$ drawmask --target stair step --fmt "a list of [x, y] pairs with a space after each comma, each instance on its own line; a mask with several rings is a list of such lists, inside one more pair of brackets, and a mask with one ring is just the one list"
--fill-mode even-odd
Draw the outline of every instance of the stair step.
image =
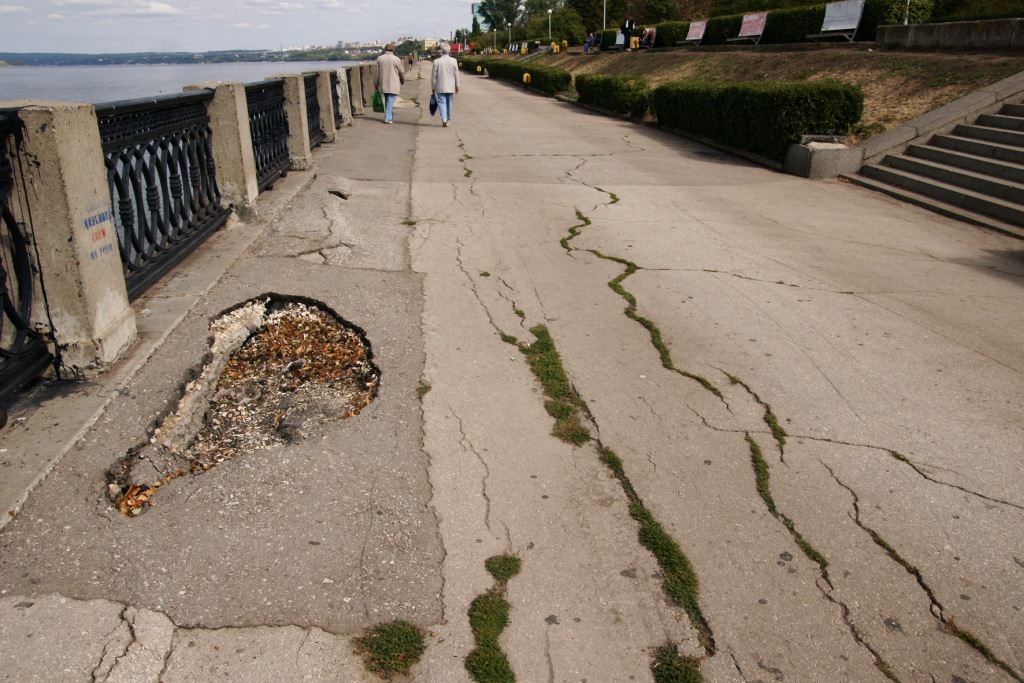
[[954, 134], [959, 136], [985, 140], [1011, 146], [1024, 147], [1024, 132], [1020, 132], [1009, 130], [976, 125], [960, 124], [955, 127]]
[[914, 157], [962, 169], [995, 178], [1010, 181], [1016, 183], [1024, 183], [1024, 165], [1010, 162], [1002, 161], [989, 156], [966, 153], [961, 151], [948, 149], [932, 144], [927, 145], [910, 145], [906, 153]]
[[933, 178], [945, 184], [989, 196], [1019, 205], [1024, 211], [1024, 184], [1002, 179], [928, 160], [904, 155], [888, 155], [883, 162], [891, 167], [929, 178]]
[[864, 165], [860, 172], [863, 176], [903, 188], [950, 205], [955, 205], [976, 213], [988, 215], [1001, 221], [1018, 226], [1024, 226], [1024, 206], [961, 187], [923, 176], [907, 170], [874, 164]]
[[1024, 148], [955, 135], [945, 135], [939, 134], [932, 137], [930, 144], [947, 149], [956, 150], [970, 154], [987, 157], [1018, 164], [1024, 164]]
[[999, 114], [991, 114], [987, 115], [980, 115], [975, 124], [996, 128], [1011, 130], [1024, 130], [1024, 117]]
[[884, 193], [899, 200], [930, 210], [947, 217], [988, 228], [1019, 238], [1024, 239], [1024, 228], [988, 215], [981, 213], [916, 192], [862, 175], [841, 175], [840, 177], [860, 186]]
[[1024, 117], [1024, 103], [1019, 104], [1005, 104], [1002, 109], [1000, 113], [1013, 116], [1019, 116]]

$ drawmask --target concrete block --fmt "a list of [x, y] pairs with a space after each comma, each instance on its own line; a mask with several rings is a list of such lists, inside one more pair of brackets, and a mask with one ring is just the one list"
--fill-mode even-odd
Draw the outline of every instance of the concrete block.
[[349, 71], [347, 68], [337, 69], [337, 83], [340, 112], [341, 124], [347, 126], [352, 125], [353, 118], [352, 113], [352, 101], [349, 89], [348, 75]]
[[336, 132], [335, 119], [333, 99], [331, 89], [331, 72], [327, 70], [317, 71], [317, 95], [320, 114], [320, 121], [321, 127], [324, 132], [324, 143], [333, 143], [336, 139]]
[[185, 92], [208, 88], [214, 90], [214, 97], [207, 109], [213, 134], [212, 140], [214, 157], [216, 163], [217, 183], [224, 201], [232, 206], [239, 218], [248, 223], [257, 220], [256, 200], [259, 192], [245, 88], [242, 83], [207, 82], [184, 87]]
[[363, 102], [362, 87], [362, 67], [357, 66], [347, 69], [348, 81], [350, 92], [351, 103], [354, 115], [362, 115], [366, 112]]
[[860, 147], [852, 147], [842, 143], [825, 141], [810, 141], [797, 144], [790, 144], [783, 165], [783, 172], [806, 178], [833, 178], [845, 173], [856, 173], [863, 164], [864, 152]]
[[302, 74], [281, 74], [266, 77], [266, 80], [284, 79], [285, 113], [288, 124], [288, 147], [292, 170], [308, 170], [312, 165], [312, 154], [310, 144], [308, 125], [308, 116], [306, 107], [304, 78]]
[[[129, 305], [95, 109], [87, 103], [24, 102], [4, 103], [18, 108], [17, 115], [26, 128], [20, 153], [35, 161], [24, 166], [25, 183], [17, 183], [16, 191], [29, 193], [21, 198], [21, 204], [32, 207], [32, 222], [40, 260], [39, 265], [46, 287], [54, 335], [63, 352], [64, 362], [85, 368], [112, 363], [125, 353], [136, 340], [135, 314]], [[43, 312], [34, 321], [50, 327]]]

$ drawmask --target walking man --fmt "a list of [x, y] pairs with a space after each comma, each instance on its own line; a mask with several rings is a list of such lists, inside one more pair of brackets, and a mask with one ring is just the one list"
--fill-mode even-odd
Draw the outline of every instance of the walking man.
[[384, 124], [391, 124], [393, 120], [393, 111], [395, 100], [405, 79], [403, 62], [394, 53], [395, 45], [389, 42], [385, 47], [385, 52], [376, 59], [375, 89], [383, 95], [385, 109], [384, 114]]
[[459, 93], [459, 73], [457, 60], [450, 56], [451, 46], [444, 42], [441, 46], [442, 55], [433, 62], [431, 73], [431, 86], [436, 97], [443, 127], [447, 127], [451, 119], [454, 94]]

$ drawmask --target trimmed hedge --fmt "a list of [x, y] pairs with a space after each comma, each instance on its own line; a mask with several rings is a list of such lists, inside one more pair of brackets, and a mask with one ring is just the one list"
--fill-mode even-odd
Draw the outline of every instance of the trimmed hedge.
[[657, 30], [654, 47], [673, 47], [676, 43], [685, 39], [691, 22], [687, 21], [668, 21], [657, 25]]
[[795, 142], [801, 134], [845, 134], [860, 119], [863, 109], [863, 94], [858, 86], [828, 81], [809, 83], [775, 82], [753, 82], [734, 84], [720, 84], [685, 82], [671, 83], [653, 90], [653, 105], [659, 124], [713, 140], [781, 162], [790, 143]]
[[579, 102], [613, 112], [620, 115], [636, 118], [642, 118], [650, 112], [650, 92], [647, 81], [643, 78], [626, 76], [613, 76], [594, 74], [581, 74], [576, 76], [575, 86], [579, 96]]
[[546, 67], [536, 64], [527, 64], [505, 59], [488, 60], [486, 67], [490, 77], [518, 83], [523, 83], [523, 74], [529, 73], [532, 78], [529, 86], [553, 96], [558, 92], [570, 90], [572, 86], [572, 76], [568, 71], [552, 67]]
[[807, 35], [819, 33], [824, 19], [826, 8], [825, 4], [821, 4], [770, 12], [760, 43], [775, 44], [782, 44], [808, 42]]
[[[902, 24], [907, 5], [907, 0], [866, 0], [862, 19], [855, 37], [856, 41], [875, 41], [878, 26]], [[909, 24], [919, 24], [927, 21], [931, 14], [933, 6], [933, 0], [910, 0], [910, 7]]]

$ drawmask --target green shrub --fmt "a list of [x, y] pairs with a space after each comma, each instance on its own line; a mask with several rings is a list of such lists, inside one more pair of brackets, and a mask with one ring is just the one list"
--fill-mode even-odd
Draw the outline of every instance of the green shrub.
[[687, 21], [668, 21], [657, 25], [657, 32], [654, 47], [671, 47], [680, 41], [685, 40], [691, 22]]
[[615, 43], [618, 33], [618, 29], [610, 29], [598, 32], [601, 36], [601, 43], [600, 48], [606, 50], [610, 50], [615, 48]]
[[[902, 24], [907, 8], [907, 0], [866, 0], [863, 15], [855, 39], [859, 41], [875, 41], [878, 26]], [[925, 22], [930, 17], [933, 5], [933, 0], [910, 0], [909, 24], [919, 24]]]
[[709, 139], [781, 162], [790, 143], [795, 142], [801, 134], [845, 134], [860, 119], [863, 109], [863, 94], [858, 86], [829, 81], [817, 81], [810, 83], [773, 82], [754, 82], [731, 84], [685, 82], [671, 83], [657, 88], [653, 94], [653, 106], [659, 124]]
[[550, 95], [572, 89], [572, 76], [568, 71], [552, 67], [547, 67], [536, 64], [527, 64], [505, 59], [488, 60], [487, 69], [490, 77], [517, 83], [523, 83], [523, 75], [529, 73], [531, 77], [530, 86]]
[[736, 37], [739, 33], [742, 22], [742, 15], [731, 15], [727, 16], [721, 16], [708, 19], [702, 45], [726, 45], [728, 38]]
[[770, 12], [760, 44], [782, 44], [807, 42], [807, 35], [820, 32], [825, 14], [825, 5], [821, 4], [791, 9], [779, 10]]
[[630, 76], [613, 76], [594, 74], [580, 74], [576, 76], [575, 85], [578, 92], [580, 102], [624, 116], [642, 118], [650, 112], [650, 92], [647, 81], [642, 78]]
[[950, 21], [966, 21], [1007, 18], [1024, 17], [1024, 9], [1019, 0], [934, 0], [934, 6], [929, 22]]

